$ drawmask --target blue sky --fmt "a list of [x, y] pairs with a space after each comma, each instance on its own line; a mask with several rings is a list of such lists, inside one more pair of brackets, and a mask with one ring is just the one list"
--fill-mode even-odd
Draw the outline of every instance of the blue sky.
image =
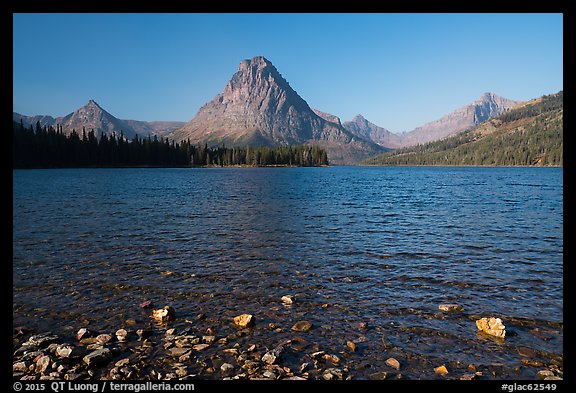
[[94, 99], [106, 110], [120, 119], [189, 121], [202, 105], [221, 92], [243, 59], [261, 55], [269, 59], [310, 106], [338, 116], [345, 121], [360, 113], [374, 123], [395, 132], [407, 131], [439, 117], [478, 98], [483, 93], [489, 91], [511, 99], [526, 100], [563, 90], [563, 14], [14, 14], [13, 43], [13, 110], [26, 115], [46, 114], [54, 116], [66, 115]]

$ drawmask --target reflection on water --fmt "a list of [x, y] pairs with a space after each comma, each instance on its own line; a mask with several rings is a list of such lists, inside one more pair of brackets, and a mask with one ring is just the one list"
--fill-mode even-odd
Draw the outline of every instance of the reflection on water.
[[[305, 317], [318, 326], [305, 337], [315, 345], [342, 348], [342, 342], [362, 336], [368, 339], [357, 360], [372, 356], [374, 365], [383, 362], [383, 349], [400, 348], [405, 356], [423, 356], [471, 363], [478, 362], [477, 352], [493, 346], [482, 361], [502, 363], [512, 368], [520, 365], [515, 346], [528, 346], [553, 354], [562, 354], [562, 259], [563, 255], [562, 168], [387, 168], [333, 167], [329, 168], [180, 169], [90, 169], [14, 171], [13, 214], [13, 260], [14, 326], [24, 325], [42, 331], [76, 329], [87, 323], [103, 330], [118, 329], [128, 318], [149, 325], [147, 314], [137, 304], [149, 299], [159, 306], [170, 303], [177, 311], [179, 324], [201, 313], [225, 324], [236, 314], [247, 312], [257, 316], [260, 327], [272, 322], [286, 328]], [[499, 315], [515, 333], [504, 348], [475, 336], [474, 317]], [[437, 309], [439, 303], [463, 304], [466, 313], [456, 316], [443, 316]], [[281, 305], [281, 295], [295, 294], [297, 301], [291, 308]], [[278, 333], [255, 330], [263, 338], [279, 341]], [[365, 321], [371, 329], [360, 333], [354, 326]], [[546, 340], [539, 338], [533, 330], [549, 332]]]

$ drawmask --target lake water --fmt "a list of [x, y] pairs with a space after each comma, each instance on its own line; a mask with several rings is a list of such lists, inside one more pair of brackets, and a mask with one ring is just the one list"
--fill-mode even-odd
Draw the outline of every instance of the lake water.
[[[404, 378], [436, 378], [433, 368], [444, 363], [455, 377], [466, 373], [471, 364], [490, 378], [533, 378], [540, 368], [526, 363], [526, 359], [548, 365], [561, 363], [563, 352], [563, 170], [559, 168], [326, 167], [322, 168], [123, 169], [14, 170], [13, 180], [13, 326], [24, 326], [38, 332], [51, 331], [71, 336], [82, 326], [112, 333], [132, 318], [138, 327], [154, 328], [149, 311], [137, 305], [151, 299], [157, 308], [169, 304], [177, 310], [173, 327], [212, 328], [220, 338], [236, 331], [230, 320], [241, 312], [255, 315], [257, 323], [250, 333], [236, 339], [242, 346], [254, 342], [271, 349], [278, 342], [298, 336], [306, 348], [291, 351], [284, 362], [297, 368], [305, 354], [317, 350], [338, 354], [356, 380], [380, 370], [390, 370], [384, 361], [392, 356], [400, 361]], [[491, 316], [501, 317], [509, 333], [503, 343], [476, 333], [475, 319]], [[463, 305], [464, 313], [445, 314], [437, 308], [443, 302]], [[300, 319], [312, 322], [313, 330], [293, 333], [289, 328]], [[293, 306], [284, 306], [279, 298], [289, 293], [296, 297]], [[357, 352], [347, 351], [346, 340], [358, 342]], [[519, 354], [522, 346], [536, 351], [529, 356]], [[281, 329], [267, 327], [271, 322]]]

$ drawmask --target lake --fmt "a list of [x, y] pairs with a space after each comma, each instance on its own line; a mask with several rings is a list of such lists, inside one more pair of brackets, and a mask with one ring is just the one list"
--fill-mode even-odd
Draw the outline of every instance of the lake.
[[[169, 327], [215, 332], [216, 338], [231, 337], [227, 345], [213, 345], [201, 354], [210, 365], [214, 356], [235, 343], [270, 348], [295, 336], [300, 347], [287, 349], [283, 365], [295, 369], [316, 351], [336, 354], [353, 379], [366, 379], [377, 371], [394, 371], [384, 362], [392, 356], [400, 362], [403, 379], [434, 379], [434, 367], [445, 364], [454, 379], [475, 369], [489, 379], [534, 379], [537, 371], [557, 365], [561, 370], [563, 335], [563, 168], [413, 167], [328, 167], [320, 168], [100, 169], [13, 170], [13, 324], [37, 332], [51, 331], [71, 338], [81, 326], [112, 334], [120, 327], [160, 329], [139, 304], [150, 299], [157, 309], [170, 304], [177, 312]], [[493, 316], [501, 318], [509, 335], [503, 341], [477, 334], [475, 319]], [[242, 313], [254, 314], [256, 326], [239, 336], [231, 318]], [[446, 313], [437, 309], [443, 302], [463, 305], [464, 313]], [[312, 330], [294, 333], [289, 327], [301, 320], [312, 322]], [[196, 371], [201, 379], [221, 378], [219, 373]], [[294, 295], [294, 305], [283, 305], [281, 296]], [[162, 356], [162, 346], [157, 344], [151, 358]], [[346, 348], [347, 340], [358, 344], [355, 353]]]

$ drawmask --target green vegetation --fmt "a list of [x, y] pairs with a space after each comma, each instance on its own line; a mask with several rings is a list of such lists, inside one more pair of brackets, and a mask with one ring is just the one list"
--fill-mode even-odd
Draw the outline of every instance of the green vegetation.
[[59, 167], [154, 166], [202, 167], [209, 166], [313, 166], [328, 165], [328, 159], [325, 151], [316, 146], [254, 147], [220, 147], [196, 146], [187, 141], [176, 143], [163, 138], [152, 137], [141, 138], [137, 136], [130, 141], [122, 136], [101, 134], [99, 139], [93, 130], [87, 132], [83, 129], [81, 137], [75, 130], [68, 135], [64, 134], [62, 128], [42, 127], [38, 122], [35, 127], [25, 128], [23, 124], [13, 123], [13, 168]]
[[525, 166], [537, 165], [546, 166], [563, 166], [563, 92], [556, 94], [542, 97], [540, 101], [511, 110], [502, 115], [483, 124], [446, 139], [412, 147], [399, 149], [369, 159], [363, 162], [369, 165], [448, 165]]

